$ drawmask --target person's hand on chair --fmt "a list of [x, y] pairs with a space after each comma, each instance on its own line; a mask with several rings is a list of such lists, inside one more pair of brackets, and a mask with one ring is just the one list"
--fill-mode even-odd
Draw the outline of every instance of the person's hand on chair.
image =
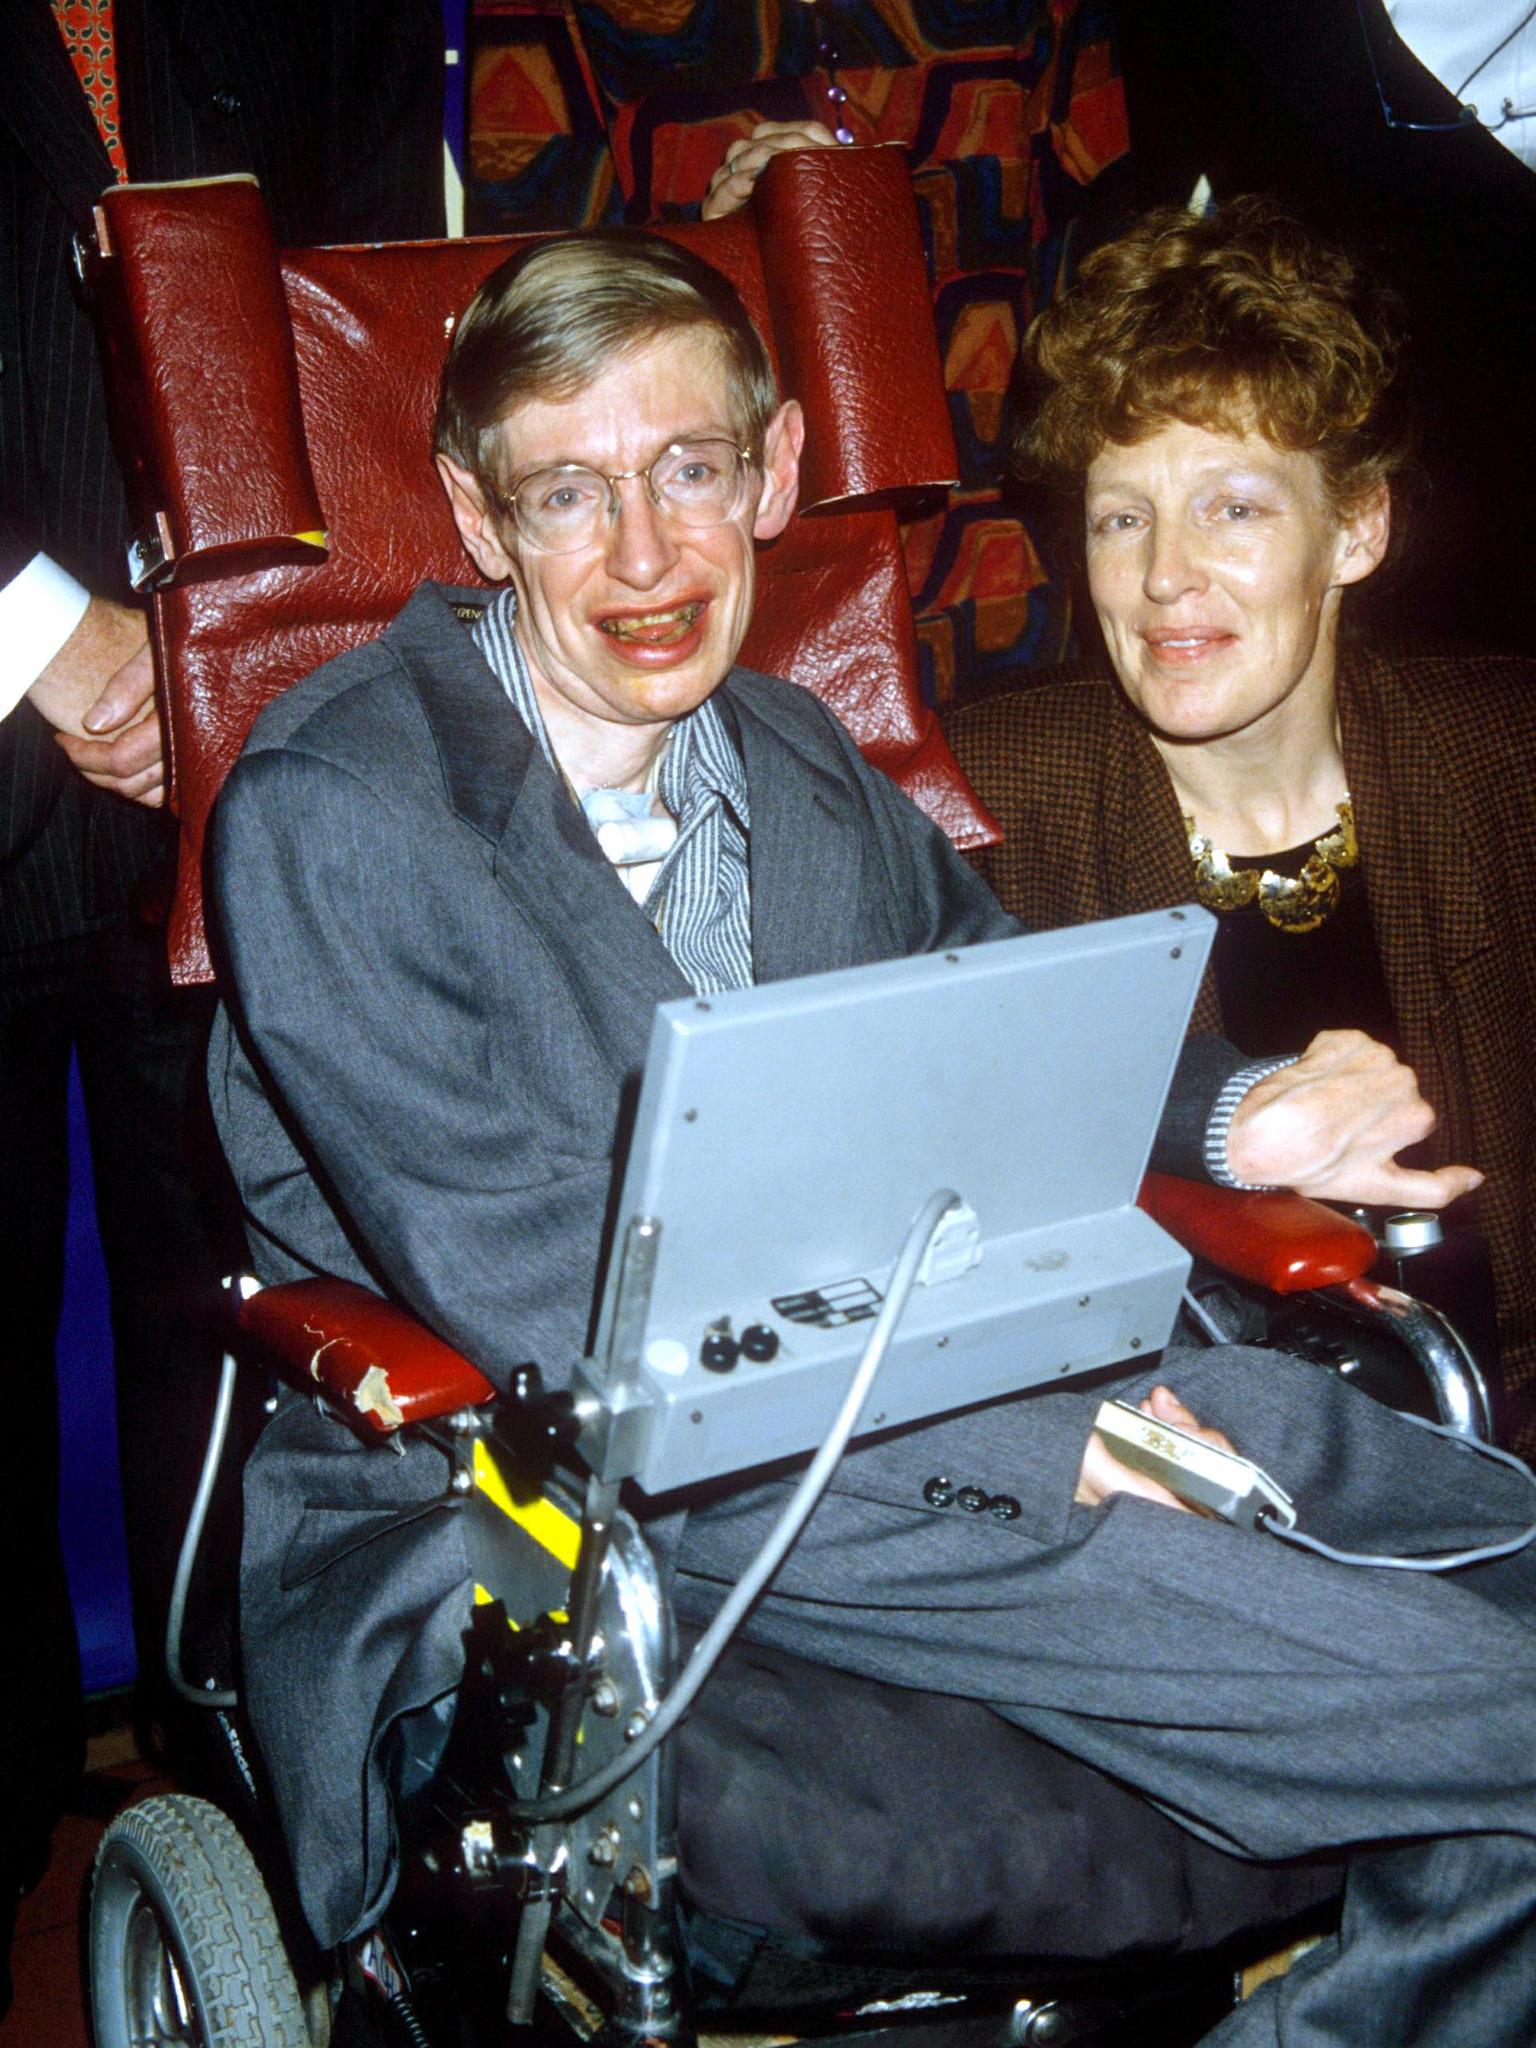
[[711, 179], [702, 207], [703, 220], [719, 219], [740, 209], [746, 202], [764, 166], [774, 155], [796, 149], [837, 147], [836, 137], [822, 123], [814, 121], [758, 123], [749, 137], [732, 143]]
[[1228, 1133], [1227, 1154], [1231, 1173], [1244, 1184], [1287, 1188], [1321, 1200], [1438, 1210], [1481, 1185], [1483, 1175], [1473, 1167], [1453, 1164], [1431, 1171], [1397, 1165], [1396, 1153], [1424, 1139], [1434, 1127], [1437, 1115], [1421, 1094], [1415, 1075], [1384, 1045], [1355, 1030], [1319, 1032], [1300, 1059], [1257, 1082], [1239, 1104]]
[[27, 691], [30, 702], [55, 729], [58, 742], [74, 766], [90, 783], [151, 808], [164, 802], [163, 736], [154, 698], [154, 668], [145, 620], [139, 612], [94, 595], [76, 628]]

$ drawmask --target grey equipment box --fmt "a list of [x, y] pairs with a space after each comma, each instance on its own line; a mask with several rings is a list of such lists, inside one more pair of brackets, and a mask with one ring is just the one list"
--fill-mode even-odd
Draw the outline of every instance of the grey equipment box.
[[1189, 1259], [1134, 1203], [1215, 925], [1195, 906], [662, 1004], [657, 1010], [626, 1168], [595, 1353], [577, 1373], [584, 1412], [607, 1411], [581, 1446], [602, 1468], [656, 1493], [814, 1449], [846, 1392], [906, 1233], [925, 1198], [944, 1187], [959, 1195], [898, 1326], [859, 1429], [897, 1425], [1155, 1351], [1168, 1339]]

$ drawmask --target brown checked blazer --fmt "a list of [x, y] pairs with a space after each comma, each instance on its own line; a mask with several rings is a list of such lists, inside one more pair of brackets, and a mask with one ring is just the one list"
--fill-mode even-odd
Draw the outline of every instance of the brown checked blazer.
[[[1441, 1119], [1431, 1145], [1436, 1162], [1469, 1161], [1487, 1173], [1479, 1209], [1494, 1260], [1506, 1387], [1518, 1391], [1527, 1449], [1536, 1402], [1536, 1265], [1532, 1213], [1536, 1195], [1536, 904], [1536, 791], [1536, 662], [1510, 657], [1387, 657], [1348, 650], [1341, 661], [1339, 696], [1345, 762], [1355, 810], [1368, 898], [1404, 1056]], [[1154, 746], [1114, 685], [1106, 680], [1047, 679], [969, 704], [951, 716], [946, 729], [962, 766], [1005, 830], [1004, 843], [976, 860], [1005, 907], [1031, 926], [1066, 924], [1179, 903], [1192, 895], [1190, 865], [1176, 799]], [[1221, 1031], [1221, 1009], [1208, 974], [1191, 1029]]]

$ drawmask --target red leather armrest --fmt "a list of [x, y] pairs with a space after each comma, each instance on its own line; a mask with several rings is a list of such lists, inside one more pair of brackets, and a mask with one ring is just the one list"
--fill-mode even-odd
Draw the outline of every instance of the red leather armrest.
[[335, 1278], [289, 1283], [260, 1290], [240, 1306], [239, 1325], [292, 1385], [325, 1393], [361, 1432], [383, 1438], [404, 1426], [491, 1400], [496, 1390], [478, 1369], [404, 1311], [361, 1287]]
[[1285, 1191], [1246, 1192], [1220, 1188], [1158, 1173], [1148, 1173], [1140, 1189], [1139, 1206], [1189, 1250], [1237, 1276], [1283, 1294], [1346, 1283], [1360, 1277], [1376, 1259], [1376, 1245], [1368, 1229], [1320, 1203]]

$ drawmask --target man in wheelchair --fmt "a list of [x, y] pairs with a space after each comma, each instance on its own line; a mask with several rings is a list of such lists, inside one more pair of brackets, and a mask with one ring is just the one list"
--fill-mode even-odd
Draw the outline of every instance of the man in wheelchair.
[[[457, 326], [441, 390], [436, 459], [466, 551], [495, 592], [422, 587], [380, 640], [328, 664], [264, 713], [218, 807], [213, 865], [228, 1002], [213, 1048], [213, 1097], [264, 1281], [337, 1274], [399, 1300], [504, 1388], [527, 1360], [558, 1387], [585, 1353], [621, 1108], [660, 1000], [1001, 938], [1017, 929], [943, 837], [862, 756], [813, 695], [734, 666], [754, 601], [754, 549], [791, 519], [803, 428], [734, 292], [686, 250], [641, 234], [548, 241], [491, 276]], [[1217, 2028], [1220, 2041], [1520, 2043], [1536, 2038], [1536, 1654], [1528, 1554], [1441, 1575], [1325, 1562], [1198, 1513], [1112, 1457], [1091, 1428], [1103, 1391], [1066, 1388], [995, 1403], [854, 1447], [746, 1630], [755, 1640], [843, 1671], [973, 1701], [1138, 1788], [1207, 1840], [1254, 1859], [1345, 1849], [1351, 1857], [1343, 1930]], [[440, 1451], [418, 1438], [382, 1453], [290, 1394], [250, 1461], [241, 1602], [246, 1688], [311, 1924], [328, 1944], [371, 1924], [392, 1884], [391, 1729], [421, 1729], [459, 1681], [472, 1578]], [[1161, 1418], [1233, 1443], [1282, 1480], [1319, 1536], [1347, 1551], [1401, 1556], [1499, 1546], [1531, 1520], [1526, 1485], [1286, 1357], [1221, 1348], [1170, 1352], [1114, 1387]], [[1250, 1070], [1221, 1042], [1192, 1040], [1174, 1079], [1156, 1163], [1194, 1176], [1435, 1209], [1476, 1183], [1471, 1168], [1414, 1173], [1394, 1160], [1433, 1120], [1410, 1074], [1368, 1040], [1331, 1033], [1290, 1067]], [[754, 1555], [791, 1482], [774, 1476], [650, 1523], [683, 1621], [705, 1622]], [[1008, 1515], [956, 1512], [964, 1488], [1008, 1501]]]

